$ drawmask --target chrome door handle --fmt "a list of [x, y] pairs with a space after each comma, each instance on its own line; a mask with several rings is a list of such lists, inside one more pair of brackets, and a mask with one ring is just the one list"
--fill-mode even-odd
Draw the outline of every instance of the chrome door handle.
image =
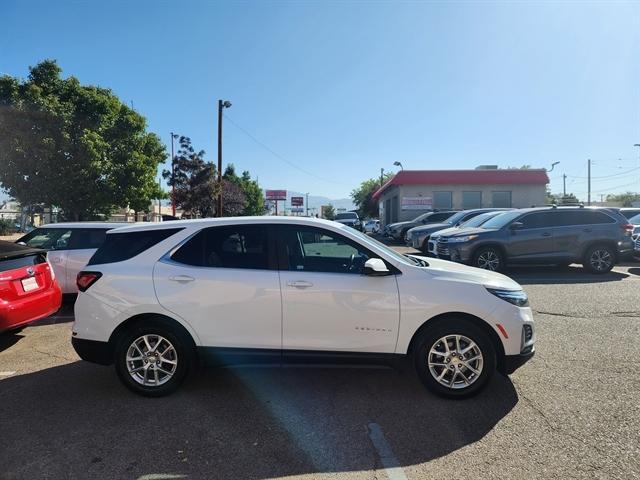
[[169, 279], [170, 281], [174, 281], [182, 283], [185, 283], [190, 282], [196, 280], [193, 277], [185, 275], [178, 275], [176, 276], [170, 276]]
[[313, 283], [304, 281], [293, 281], [287, 283], [288, 286], [298, 288], [308, 288], [313, 286]]

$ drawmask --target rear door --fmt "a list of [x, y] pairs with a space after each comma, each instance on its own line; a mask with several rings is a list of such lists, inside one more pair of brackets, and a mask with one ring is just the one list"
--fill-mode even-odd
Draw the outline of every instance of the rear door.
[[73, 293], [77, 292], [76, 281], [77, 274], [84, 268], [91, 257], [99, 247], [103, 244], [106, 237], [107, 228], [72, 228], [67, 247], [65, 275], [66, 281], [63, 293]]
[[206, 228], [195, 234], [173, 253], [159, 261], [154, 268], [154, 283], [159, 303], [189, 323], [198, 334], [204, 346], [249, 349], [273, 349], [279, 358], [281, 346], [281, 301], [279, 277], [272, 245], [271, 227], [263, 224], [240, 224]]
[[554, 229], [554, 240], [555, 248], [562, 257], [567, 260], [580, 260], [584, 253], [585, 245], [594, 240], [608, 240], [615, 241], [618, 230], [616, 220], [612, 217], [602, 212], [585, 209], [580, 210], [571, 210], [559, 211], [556, 213], [558, 220], [557, 225]]
[[553, 234], [555, 218], [554, 216], [555, 212], [549, 211], [531, 212], [514, 220], [523, 224], [521, 229], [514, 230], [510, 230], [507, 252], [509, 260], [515, 262], [532, 262], [545, 260], [555, 255]]

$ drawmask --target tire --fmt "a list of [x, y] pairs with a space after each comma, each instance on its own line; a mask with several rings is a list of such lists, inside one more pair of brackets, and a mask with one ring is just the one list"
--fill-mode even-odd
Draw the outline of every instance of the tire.
[[[193, 367], [195, 356], [195, 347], [191, 338], [186, 334], [164, 321], [158, 320], [146, 320], [135, 324], [124, 332], [117, 341], [114, 356], [115, 368], [120, 379], [125, 386], [137, 394], [150, 397], [161, 397], [174, 392], [183, 382]], [[158, 343], [162, 354], [160, 358], [153, 354]], [[128, 353], [141, 358], [131, 361], [127, 361]], [[147, 361], [143, 359], [146, 355], [150, 355]], [[147, 345], [151, 347], [150, 352]]]
[[[488, 334], [479, 327], [464, 319], [451, 318], [438, 322], [421, 333], [414, 351], [414, 364], [419, 377], [425, 387], [431, 392], [446, 398], [469, 398], [479, 393], [486, 385], [496, 371], [496, 349]], [[434, 352], [447, 352], [443, 344], [446, 337], [450, 353], [447, 357]], [[466, 356], [466, 361], [460, 362], [460, 351]], [[460, 350], [456, 350], [456, 337], [460, 345]], [[468, 363], [471, 351], [473, 363]], [[444, 375], [441, 380], [437, 379], [440, 375]], [[464, 349], [472, 347], [470, 352]], [[477, 370], [476, 374], [471, 370]]]
[[583, 259], [583, 268], [593, 274], [601, 274], [608, 273], [615, 266], [616, 260], [616, 252], [609, 245], [596, 245], [589, 248], [586, 252]]
[[480, 248], [474, 253], [472, 261], [472, 266], [492, 271], [501, 272], [505, 266], [505, 262], [503, 254], [498, 248], [488, 246]]
[[[476, 325], [465, 319], [450, 318], [438, 322], [421, 333], [414, 350], [414, 364], [418, 375], [424, 386], [433, 393], [446, 398], [459, 399], [471, 397], [479, 393], [486, 385], [496, 370], [496, 350], [489, 335]], [[439, 355], [435, 352], [447, 352], [443, 344], [446, 337], [449, 351], [449, 355]], [[460, 352], [465, 352], [467, 360], [460, 363]], [[460, 350], [454, 351], [456, 347], [456, 337], [460, 345]], [[469, 353], [473, 353], [473, 363], [469, 363]], [[464, 350], [472, 345], [471, 352]], [[444, 375], [442, 379], [438, 379], [439, 375]], [[475, 369], [478, 373], [471, 371]]]

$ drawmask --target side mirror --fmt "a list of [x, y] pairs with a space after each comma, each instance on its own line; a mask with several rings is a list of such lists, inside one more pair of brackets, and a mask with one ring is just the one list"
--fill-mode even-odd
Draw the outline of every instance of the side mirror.
[[509, 228], [513, 231], [521, 229], [523, 227], [523, 223], [521, 222], [514, 222], [510, 224]]
[[26, 243], [22, 241], [18, 241], [17, 243], [16, 241], [16, 244], [24, 246], [26, 246]]
[[384, 261], [378, 258], [369, 258], [365, 263], [363, 269], [363, 274], [370, 276], [383, 276], [390, 275], [391, 273], [384, 262]]

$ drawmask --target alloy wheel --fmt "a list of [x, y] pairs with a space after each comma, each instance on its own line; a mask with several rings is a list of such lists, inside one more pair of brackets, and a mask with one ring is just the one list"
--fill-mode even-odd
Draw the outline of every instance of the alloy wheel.
[[477, 267], [488, 270], [492, 271], [496, 271], [500, 266], [500, 260], [499, 256], [495, 252], [491, 250], [487, 250], [479, 255], [477, 261]]
[[594, 270], [599, 271], [606, 271], [610, 269], [612, 264], [613, 259], [611, 253], [606, 249], [597, 249], [592, 252], [590, 259], [590, 264]]
[[482, 372], [484, 364], [483, 354], [479, 347], [472, 339], [460, 334], [451, 334], [438, 339], [431, 347], [428, 352], [428, 364], [429, 372], [437, 382], [448, 388], [457, 390], [467, 388], [478, 380]]
[[129, 375], [138, 383], [144, 386], [156, 387], [164, 384], [172, 378], [176, 371], [178, 364], [178, 358], [176, 350], [172, 343], [164, 337], [156, 334], [147, 334], [136, 339], [129, 347], [126, 354], [126, 365]]

